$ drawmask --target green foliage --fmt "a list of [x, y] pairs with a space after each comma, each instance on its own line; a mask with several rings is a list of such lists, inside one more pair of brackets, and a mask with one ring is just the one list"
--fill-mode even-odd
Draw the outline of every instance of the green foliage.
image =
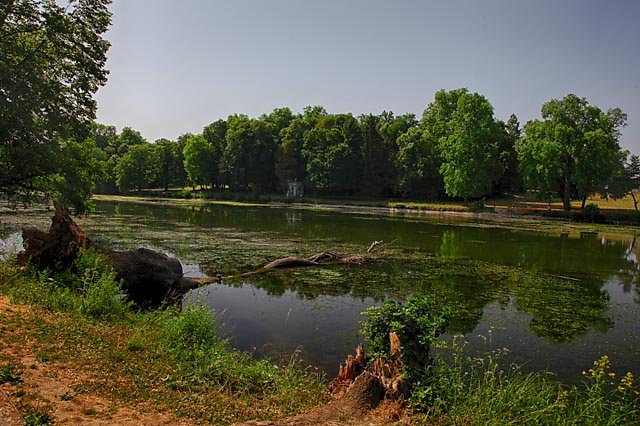
[[217, 171], [217, 164], [214, 157], [214, 149], [202, 135], [189, 135], [186, 139], [186, 143], [183, 150], [184, 160], [184, 167], [187, 173], [188, 181], [193, 185], [204, 185], [216, 183]]
[[422, 125], [428, 137], [438, 142], [442, 163], [440, 168], [446, 191], [449, 196], [460, 197], [466, 200], [490, 194], [494, 185], [503, 173], [503, 167], [500, 161], [499, 146], [503, 134], [493, 116], [493, 108], [487, 99], [476, 93], [469, 93], [465, 88], [447, 92], [441, 91], [436, 94], [435, 101], [426, 110]]
[[63, 176], [67, 164], [63, 151], [63, 144], [70, 140], [84, 140], [96, 113], [96, 102], [92, 96], [107, 80], [107, 72], [104, 68], [109, 44], [102, 36], [110, 26], [109, 0], [86, 0], [64, 7], [54, 0], [26, 0], [3, 2], [0, 11], [2, 22], [0, 26], [0, 93], [0, 192], [11, 196], [32, 197], [53, 189], [59, 176]]
[[147, 143], [143, 143], [131, 146], [128, 150], [119, 160], [116, 167], [117, 180], [117, 184], [120, 190], [125, 191], [132, 189], [140, 190], [150, 185], [153, 181], [157, 179], [159, 171], [159, 157], [155, 147]]
[[288, 127], [284, 128], [280, 133], [280, 143], [278, 148], [275, 168], [275, 172], [281, 189], [285, 189], [288, 181], [293, 179], [303, 182], [306, 177], [306, 164], [302, 154], [302, 150], [304, 139], [304, 134], [309, 128], [308, 122], [301, 117], [298, 117], [291, 122]]
[[587, 380], [583, 387], [565, 386], [544, 373], [523, 373], [516, 365], [505, 369], [501, 362], [502, 351], [491, 352], [481, 357], [465, 357], [463, 347], [454, 341], [454, 353], [449, 363], [441, 359], [432, 367], [430, 380], [415, 388], [411, 402], [414, 410], [428, 414], [430, 420], [443, 424], [467, 424], [474, 425], [499, 424], [637, 424], [640, 419], [640, 390], [631, 372], [618, 379], [612, 371], [609, 359], [605, 356], [594, 362], [594, 367], [583, 374]]
[[573, 216], [574, 220], [585, 222], [594, 223], [604, 223], [604, 217], [601, 213], [600, 209], [597, 204], [589, 203], [585, 208], [578, 212]]
[[226, 176], [233, 190], [245, 191], [249, 189], [259, 191], [271, 191], [276, 188], [275, 167], [275, 162], [277, 147], [274, 125], [264, 120], [253, 120], [244, 115], [236, 115], [228, 118], [227, 144], [221, 160], [222, 171]]
[[560, 146], [544, 136], [547, 131], [547, 124], [536, 121], [531, 121], [524, 127], [527, 135], [524, 139], [516, 144], [516, 150], [518, 154], [519, 162], [519, 168], [524, 178], [525, 186], [532, 189], [537, 189], [540, 199], [550, 200], [558, 190], [562, 177], [562, 151]]
[[0, 277], [13, 277], [7, 281], [7, 291], [12, 297], [21, 302], [38, 304], [48, 309], [76, 314], [104, 321], [118, 321], [126, 317], [130, 310], [130, 304], [124, 300], [120, 286], [116, 279], [116, 275], [107, 257], [94, 250], [82, 250], [71, 269], [62, 273], [52, 276], [46, 271], [41, 273], [32, 272], [27, 275], [20, 274], [12, 275], [14, 266], [9, 262], [5, 262], [0, 270]]
[[191, 358], [205, 347], [214, 343], [218, 343], [216, 335], [214, 332], [214, 316], [203, 307], [187, 307], [181, 314], [168, 316], [163, 322], [163, 346], [182, 359], [186, 359]]
[[174, 185], [183, 186], [186, 182], [187, 175], [184, 166], [184, 159], [183, 148], [176, 142], [165, 139], [160, 139], [155, 142], [155, 147], [157, 154], [158, 162], [159, 160], [157, 179], [152, 185], [162, 187], [166, 192], [170, 185]]
[[54, 419], [49, 412], [44, 410], [37, 409], [35, 410], [30, 410], [24, 417], [25, 426], [46, 426], [55, 424]]
[[638, 200], [637, 195], [640, 190], [640, 158], [637, 154], [629, 155], [627, 151], [623, 153], [624, 160], [620, 162], [614, 173], [611, 183], [601, 192], [615, 199], [621, 199], [628, 195], [632, 196], [635, 211], [638, 212]]
[[430, 356], [430, 346], [434, 341], [445, 329], [450, 316], [450, 309], [446, 307], [437, 307], [432, 300], [424, 296], [414, 296], [402, 303], [389, 300], [382, 305], [370, 307], [362, 313], [367, 318], [363, 323], [362, 333], [366, 339], [369, 353], [386, 359], [390, 354], [389, 333], [393, 332], [397, 334], [403, 347], [403, 358], [405, 365], [406, 371], [410, 379], [419, 378], [431, 361]]
[[4, 365], [0, 369], [0, 384], [8, 383], [11, 384], [17, 384], [23, 382], [21, 371], [14, 365], [9, 363]]
[[398, 188], [401, 194], [408, 197], [425, 197], [432, 200], [437, 199], [444, 191], [443, 181], [439, 172], [441, 161], [437, 145], [433, 140], [428, 139], [422, 129], [413, 127], [397, 138], [398, 151], [395, 164], [398, 175]]
[[103, 151], [98, 148], [94, 140], [88, 139], [83, 142], [70, 141], [62, 145], [62, 155], [65, 165], [55, 183], [55, 189], [62, 204], [72, 207], [77, 215], [93, 210], [94, 206], [91, 197], [96, 187], [97, 182], [105, 180], [107, 176], [106, 162]]
[[[569, 211], [571, 207], [570, 202], [573, 192], [583, 199], [603, 188], [612, 180], [621, 157], [621, 150], [619, 145], [620, 129], [626, 125], [626, 115], [618, 108], [611, 109], [605, 113], [597, 107], [589, 104], [585, 98], [580, 98], [572, 93], [559, 100], [553, 99], [544, 104], [541, 111], [543, 120], [531, 120], [525, 127], [525, 136], [519, 145], [518, 152], [522, 165], [521, 170], [526, 180], [542, 193], [549, 193], [555, 191], [562, 194], [564, 209]], [[552, 166], [548, 166], [543, 160], [552, 161]]]
[[362, 158], [361, 152], [362, 138], [357, 120], [351, 114], [340, 114], [331, 116], [324, 116], [318, 120], [315, 127], [305, 133], [302, 154], [306, 162], [307, 178], [314, 188], [323, 193], [353, 194], [359, 190], [362, 175], [360, 167]]
[[515, 147], [521, 136], [520, 124], [515, 114], [512, 114], [506, 123], [498, 122], [502, 129], [502, 138], [500, 139], [499, 150], [500, 161], [502, 165], [504, 172], [497, 183], [495, 192], [501, 194], [517, 194], [523, 191], [523, 187], [522, 176], [519, 171], [518, 166], [518, 159]]

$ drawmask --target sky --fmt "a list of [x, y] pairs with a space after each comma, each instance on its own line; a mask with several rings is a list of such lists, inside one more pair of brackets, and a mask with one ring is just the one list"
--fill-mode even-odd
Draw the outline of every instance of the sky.
[[200, 133], [205, 125], [238, 112], [254, 117], [287, 105], [297, 114], [306, 105], [323, 105], [329, 113], [377, 114], [385, 110], [398, 114], [413, 113], [419, 118], [438, 90], [466, 87], [483, 95], [492, 103], [496, 118], [506, 120], [514, 112], [522, 124], [539, 117], [543, 102], [573, 93], [604, 110], [619, 106], [629, 117], [621, 141], [622, 147], [640, 155], [640, 0], [385, 0], [114, 0], [111, 6], [113, 24], [106, 36], [112, 45], [108, 55], [109, 82], [97, 92], [98, 122], [137, 129], [151, 142], [159, 138], [174, 139], [185, 132]]

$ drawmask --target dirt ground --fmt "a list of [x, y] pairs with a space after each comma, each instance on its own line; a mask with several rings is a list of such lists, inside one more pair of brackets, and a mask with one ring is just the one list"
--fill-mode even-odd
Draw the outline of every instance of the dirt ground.
[[[66, 361], [43, 359], [38, 354], [42, 354], [43, 344], [27, 337], [34, 335], [28, 324], [36, 315], [29, 306], [12, 304], [6, 296], [0, 295], [0, 368], [11, 365], [21, 378], [20, 382], [0, 384], [0, 426], [22, 425], [26, 416], [43, 413], [58, 425], [188, 425], [202, 423], [197, 421], [177, 417], [171, 412], [158, 412], [158, 407], [151, 404], [117, 401], [106, 395], [99, 394], [92, 385], [95, 374], [89, 368], [71, 360]], [[403, 410], [397, 403], [384, 403], [372, 411], [353, 414], [337, 401], [327, 405], [317, 407], [306, 413], [278, 421], [256, 421], [238, 424], [255, 426], [328, 425], [384, 425], [410, 422]], [[51, 314], [38, 312], [39, 318], [46, 322], [52, 322]]]
[[12, 305], [5, 296], [0, 295], [0, 366], [8, 364], [20, 366], [22, 382], [14, 384], [6, 383], [0, 385], [0, 425], [23, 424], [22, 416], [32, 412], [42, 411], [49, 412], [56, 424], [111, 425], [188, 425], [194, 423], [187, 420], [175, 418], [172, 414], [155, 412], [147, 407], [139, 406], [123, 406], [121, 401], [115, 402], [102, 395], [94, 394], [89, 391], [78, 392], [84, 383], [90, 382], [90, 372], [79, 370], [70, 363], [53, 361], [39, 362], [35, 355], [38, 351], [38, 343], [11, 338], [21, 333], [20, 323], [32, 314], [28, 306]]

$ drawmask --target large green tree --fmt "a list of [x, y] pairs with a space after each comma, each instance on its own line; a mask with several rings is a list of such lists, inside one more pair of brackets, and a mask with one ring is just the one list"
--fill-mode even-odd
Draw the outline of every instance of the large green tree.
[[479, 94], [469, 92], [466, 88], [447, 91], [442, 90], [436, 93], [434, 101], [425, 110], [421, 124], [426, 138], [437, 142], [442, 162], [440, 170], [448, 196], [460, 197], [466, 200], [490, 194], [493, 186], [502, 174], [503, 169], [499, 155], [499, 148], [502, 135], [500, 127], [494, 118], [492, 106], [486, 98]]
[[287, 186], [289, 180], [296, 180], [300, 182], [304, 182], [306, 175], [306, 163], [302, 154], [302, 149], [304, 141], [304, 136], [310, 127], [307, 121], [301, 117], [297, 117], [285, 128], [280, 133], [280, 142], [277, 153], [275, 171], [280, 188], [284, 190]]
[[[600, 190], [610, 181], [618, 166], [621, 156], [621, 150], [619, 144], [620, 131], [626, 124], [626, 115], [617, 107], [604, 112], [596, 106], [589, 104], [585, 98], [581, 98], [573, 94], [569, 94], [562, 99], [553, 99], [544, 104], [541, 111], [542, 120], [531, 120], [525, 127], [525, 134], [518, 150], [522, 162], [530, 161], [533, 157], [532, 150], [543, 149], [547, 152], [551, 150], [549, 145], [553, 145], [553, 150], [558, 157], [561, 167], [558, 190], [562, 197], [564, 209], [570, 211], [572, 195], [581, 198], [583, 206], [588, 196]], [[541, 179], [533, 175], [539, 173], [539, 168], [526, 164], [521, 167], [527, 181], [532, 182]]]
[[156, 147], [148, 143], [138, 144], [133, 146], [120, 158], [116, 167], [117, 183], [120, 190], [125, 191], [136, 189], [139, 191], [150, 186], [158, 177], [160, 163]]
[[184, 168], [187, 172], [188, 180], [192, 186], [198, 185], [202, 186], [212, 184], [216, 181], [218, 169], [214, 154], [214, 149], [212, 145], [208, 143], [204, 136], [200, 135], [189, 135], [186, 139], [186, 143], [183, 150], [184, 160]]
[[323, 193], [342, 194], [352, 194], [358, 192], [362, 176], [361, 168], [362, 162], [362, 136], [358, 122], [351, 114], [325, 115], [319, 118], [314, 128], [305, 133], [302, 153], [306, 163], [307, 179], [315, 189]]
[[220, 170], [220, 163], [227, 144], [226, 142], [227, 122], [222, 119], [217, 120], [204, 127], [202, 135], [210, 146], [211, 147], [210, 168], [210, 173], [212, 177], [212, 184], [215, 185], [219, 184]]
[[231, 187], [237, 190], [266, 191], [274, 190], [276, 185], [275, 164], [277, 145], [275, 137], [275, 125], [263, 119], [251, 119], [245, 115], [235, 115], [228, 118], [227, 143], [222, 159], [222, 168], [228, 179]]
[[506, 194], [516, 194], [522, 192], [522, 177], [519, 171], [517, 153], [515, 149], [516, 144], [521, 137], [521, 133], [520, 124], [515, 114], [512, 114], [506, 123], [499, 121], [499, 125], [503, 131], [499, 144], [499, 157], [503, 167], [503, 173], [496, 185], [495, 193]]
[[155, 142], [154, 146], [156, 151], [156, 157], [159, 161], [157, 180], [154, 184], [167, 191], [170, 185], [174, 185], [183, 186], [186, 182], [186, 173], [184, 169], [184, 156], [181, 148], [179, 144], [173, 141], [166, 139], [160, 139]]
[[440, 197], [444, 191], [442, 178], [439, 172], [441, 161], [436, 143], [426, 136], [425, 132], [419, 127], [412, 127], [406, 132], [399, 136], [397, 142], [399, 148], [395, 164], [398, 176], [398, 190], [404, 197], [416, 197], [434, 200]]
[[[50, 190], [73, 174], [65, 175], [62, 171], [67, 164], [63, 154], [69, 151], [69, 140], [83, 141], [87, 137], [97, 109], [93, 94], [106, 82], [107, 72], [104, 67], [109, 44], [102, 36], [110, 26], [109, 0], [58, 1], [54, 0], [3, 0], [0, 8], [0, 193], [26, 195]], [[66, 187], [72, 186], [74, 181], [68, 181]]]

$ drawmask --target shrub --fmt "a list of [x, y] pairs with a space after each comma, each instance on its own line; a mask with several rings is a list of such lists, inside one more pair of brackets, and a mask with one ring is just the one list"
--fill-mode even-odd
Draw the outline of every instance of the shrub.
[[604, 218], [602, 214], [598, 205], [591, 203], [593, 204], [588, 204], [585, 208], [578, 212], [573, 216], [574, 220], [583, 222], [596, 223], [600, 223], [604, 222]]

